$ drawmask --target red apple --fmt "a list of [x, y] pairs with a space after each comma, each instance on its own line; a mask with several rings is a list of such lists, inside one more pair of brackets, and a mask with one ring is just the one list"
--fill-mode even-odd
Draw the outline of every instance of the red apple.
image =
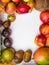
[[6, 6], [5, 11], [7, 14], [14, 14], [14, 13], [16, 10], [16, 6], [13, 2], [9, 2]]
[[19, 5], [18, 5], [16, 9], [16, 12], [20, 14], [28, 13], [30, 8], [27, 4], [23, 3]]
[[43, 24], [42, 24], [39, 29], [41, 34], [45, 35], [49, 35], [49, 24], [45, 24], [47, 23]]
[[40, 18], [41, 22], [45, 23], [49, 23], [49, 11], [43, 11], [42, 13], [41, 11]]
[[36, 36], [36, 37], [34, 41], [37, 46], [45, 46], [46, 44], [46, 37], [43, 35], [40, 35]]
[[22, 1], [23, 0], [11, 0], [14, 2], [18, 3]]

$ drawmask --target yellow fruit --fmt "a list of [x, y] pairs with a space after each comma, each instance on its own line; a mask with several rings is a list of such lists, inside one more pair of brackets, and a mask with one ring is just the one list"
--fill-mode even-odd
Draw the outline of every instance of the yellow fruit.
[[47, 44], [49, 47], [49, 35], [47, 38]]
[[26, 4], [32, 8], [34, 8], [34, 2], [31, 1]]
[[33, 1], [29, 1], [27, 4], [30, 8], [30, 13], [34, 7], [34, 2]]
[[29, 2], [31, 0], [22, 0], [25, 2]]
[[8, 19], [11, 23], [12, 22], [17, 18], [13, 15], [8, 15]]

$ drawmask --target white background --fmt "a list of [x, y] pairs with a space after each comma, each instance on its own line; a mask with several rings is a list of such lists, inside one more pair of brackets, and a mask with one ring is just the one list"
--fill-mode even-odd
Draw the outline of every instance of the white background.
[[39, 28], [41, 24], [40, 17], [40, 12], [34, 9], [33, 9], [32, 13], [22, 14], [23, 15], [19, 14], [21, 15], [16, 14], [16, 20], [11, 24], [12, 34], [11, 36], [13, 40], [13, 47], [17, 50], [21, 49], [25, 50], [30, 49], [34, 52], [34, 49], [35, 51], [37, 47], [34, 43], [34, 40], [37, 35], [41, 33], [39, 33]]

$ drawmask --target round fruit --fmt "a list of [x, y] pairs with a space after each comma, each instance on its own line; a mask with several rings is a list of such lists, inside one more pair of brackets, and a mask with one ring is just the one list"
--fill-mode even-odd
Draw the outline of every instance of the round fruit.
[[46, 37], [43, 35], [40, 35], [36, 36], [36, 37], [34, 41], [37, 46], [45, 46], [46, 44]]
[[41, 34], [45, 35], [49, 35], [49, 24], [42, 24], [39, 29]]
[[4, 43], [5, 47], [11, 47], [12, 46], [12, 42], [11, 38], [5, 38]]
[[49, 47], [47, 46], [43, 47], [41, 47], [35, 51], [34, 56], [33, 54], [35, 62], [39, 65], [49, 65]]
[[22, 1], [23, 0], [12, 0], [13, 2], [18, 3]]
[[11, 1], [9, 0], [1, 0], [1, 2], [6, 4]]
[[41, 22], [45, 23], [49, 23], [49, 11], [43, 11], [45, 12], [41, 12], [40, 16]]
[[11, 30], [12, 29], [6, 28], [2, 31], [2, 35], [5, 37], [9, 37], [11, 34]]
[[8, 19], [11, 23], [12, 22], [17, 18], [13, 15], [8, 15]]
[[10, 24], [10, 21], [6, 20], [8, 21], [3, 22], [3, 27], [5, 28], [9, 28]]
[[23, 3], [21, 4], [19, 4], [16, 9], [16, 12], [20, 14], [28, 13], [30, 8], [27, 4]]
[[29, 2], [31, 0], [22, 0], [25, 2]]
[[14, 57], [14, 53], [10, 50], [7, 48], [2, 51], [1, 59], [2, 57], [2, 62], [8, 62], [12, 61]]
[[49, 47], [49, 35], [47, 38], [47, 42], [46, 42]]
[[14, 14], [15, 10], [16, 12], [16, 7], [15, 3], [11, 2], [10, 2], [6, 5], [5, 12], [8, 14]]
[[16, 52], [15, 55], [14, 62], [18, 64], [19, 63], [21, 63], [23, 59], [24, 51], [22, 50], [20, 50]]
[[24, 53], [23, 58], [24, 62], [29, 62], [31, 60], [32, 52], [31, 50], [28, 50]]

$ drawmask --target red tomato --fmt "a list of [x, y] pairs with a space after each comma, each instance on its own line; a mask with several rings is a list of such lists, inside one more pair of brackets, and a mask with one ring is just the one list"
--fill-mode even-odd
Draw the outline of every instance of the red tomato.
[[41, 34], [45, 35], [49, 35], [49, 24], [45, 24], [47, 23], [43, 24], [42, 24], [39, 29]]
[[48, 23], [49, 21], [49, 11], [43, 11], [45, 12], [41, 12], [40, 16], [40, 20], [44, 23]]
[[35, 40], [34, 40], [36, 45], [39, 46], [45, 46], [46, 44], [46, 37], [43, 35], [40, 35], [36, 36]]

